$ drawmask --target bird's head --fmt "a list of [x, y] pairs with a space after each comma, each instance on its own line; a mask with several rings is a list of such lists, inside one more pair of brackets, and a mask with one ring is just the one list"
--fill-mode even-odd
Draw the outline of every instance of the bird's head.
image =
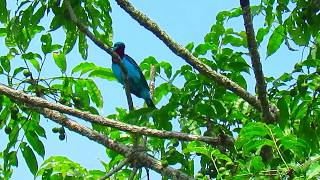
[[117, 53], [120, 57], [121, 59], [124, 55], [125, 44], [122, 42], [118, 42], [116, 43], [115, 43], [113, 47], [113, 51]]

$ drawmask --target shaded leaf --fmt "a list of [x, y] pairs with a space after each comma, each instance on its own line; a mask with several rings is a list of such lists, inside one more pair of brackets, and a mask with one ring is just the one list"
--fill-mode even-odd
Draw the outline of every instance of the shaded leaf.
[[24, 144], [21, 146], [22, 154], [26, 162], [29, 169], [32, 173], [33, 175], [37, 175], [36, 174], [38, 170], [38, 165], [37, 160], [32, 150], [28, 145]]
[[82, 58], [86, 60], [88, 56], [88, 46], [86, 36], [82, 33], [79, 34], [79, 39], [78, 48], [80, 53], [82, 57]]
[[40, 140], [38, 136], [35, 132], [31, 131], [27, 131], [25, 134], [28, 141], [34, 150], [43, 158], [44, 158], [45, 153], [45, 149], [43, 144]]

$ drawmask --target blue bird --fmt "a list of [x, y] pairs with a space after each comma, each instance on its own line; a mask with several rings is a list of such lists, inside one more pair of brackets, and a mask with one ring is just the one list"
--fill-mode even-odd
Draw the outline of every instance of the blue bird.
[[[130, 92], [140, 98], [143, 98], [149, 108], [156, 108], [150, 96], [150, 90], [146, 80], [140, 69], [138, 65], [130, 56], [126, 55], [124, 51], [125, 49], [125, 44], [121, 42], [116, 42], [113, 47], [113, 51], [118, 54], [121, 59], [121, 60], [128, 72], [128, 78], [129, 82]], [[118, 59], [112, 58], [112, 70], [117, 80], [123, 85], [124, 83], [121, 67], [117, 64]]]

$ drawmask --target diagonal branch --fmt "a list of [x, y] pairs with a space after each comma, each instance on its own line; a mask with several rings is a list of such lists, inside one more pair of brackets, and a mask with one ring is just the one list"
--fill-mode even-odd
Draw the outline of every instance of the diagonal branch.
[[267, 95], [266, 85], [261, 63], [260, 60], [260, 56], [258, 51], [257, 44], [255, 37], [255, 34], [253, 26], [251, 13], [250, 8], [250, 4], [249, 0], [240, 0], [240, 4], [243, 11], [244, 26], [245, 26], [247, 38], [248, 47], [251, 58], [252, 66], [254, 71], [256, 82], [256, 88], [258, 96], [261, 106], [262, 116], [265, 121], [270, 123], [274, 121], [275, 120], [270, 111], [270, 108]]
[[180, 171], [170, 167], [162, 165], [160, 161], [155, 158], [144, 152], [137, 152], [131, 147], [115, 141], [103, 135], [98, 133], [95, 131], [72, 120], [56, 111], [45, 108], [33, 107], [34, 110], [40, 113], [44, 116], [52, 120], [57, 123], [62, 125], [70, 130], [75, 132], [86, 137], [115, 151], [121, 154], [127, 158], [134, 156], [134, 159], [140, 163], [136, 165], [134, 162], [130, 162], [133, 167], [137, 165], [150, 168], [157, 172], [161, 173], [163, 177], [164, 176], [168, 176], [174, 179], [184, 179], [188, 180], [193, 178]]
[[[166, 46], [170, 48], [171, 51], [183, 59], [194, 68], [204, 75], [233, 92], [242, 98], [258, 110], [261, 111], [262, 109], [261, 105], [258, 99], [240, 86], [226, 77], [211, 69], [210, 69], [197, 58], [191, 54], [188, 50], [177, 43], [164, 31], [160, 29], [158, 25], [148, 17], [134, 7], [131, 3], [126, 0], [116, 0], [119, 6], [141, 25], [150, 31], [162, 41]], [[275, 107], [275, 112], [279, 111]]]
[[133, 104], [133, 103], [130, 91], [128, 76], [128, 74], [127, 70], [121, 60], [119, 56], [101, 41], [96, 38], [94, 34], [90, 32], [88, 28], [79, 21], [75, 14], [69, 1], [70, 0], [64, 0], [65, 3], [70, 16], [71, 21], [78, 27], [80, 31], [90, 38], [96, 45], [109, 54], [114, 58], [118, 60], [117, 62], [121, 69], [123, 73], [124, 84], [127, 100], [129, 108], [130, 111], [134, 109]]
[[37, 107], [46, 108], [58, 111], [61, 113], [65, 113], [82, 119], [90, 122], [111, 127], [116, 128], [120, 130], [128, 132], [135, 133], [142, 135], [152, 136], [162, 138], [175, 138], [180, 140], [191, 141], [201, 141], [213, 145], [217, 145], [223, 142], [218, 138], [214, 138], [206, 136], [192, 135], [184, 133], [177, 132], [171, 131], [164, 131], [137, 126], [133, 125], [129, 125], [118, 121], [102, 117], [102, 116], [90, 114], [90, 113], [81, 111], [70, 107], [55, 103], [52, 103], [44, 99], [37, 97], [29, 95], [21, 91], [15, 90], [8, 87], [0, 84], [0, 94], [5, 95], [11, 99], [22, 103], [26, 106], [31, 107]]

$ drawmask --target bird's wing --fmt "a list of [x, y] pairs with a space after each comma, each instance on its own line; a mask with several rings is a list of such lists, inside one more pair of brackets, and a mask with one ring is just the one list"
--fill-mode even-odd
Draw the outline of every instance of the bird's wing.
[[147, 90], [150, 90], [146, 80], [139, 66], [134, 60], [134, 59], [127, 55], [125, 55], [125, 57], [133, 66], [134, 64], [134, 66], [139, 73], [140, 74], [141, 82], [142, 84], [143, 82], [143, 86], [147, 88], [149, 89]]

